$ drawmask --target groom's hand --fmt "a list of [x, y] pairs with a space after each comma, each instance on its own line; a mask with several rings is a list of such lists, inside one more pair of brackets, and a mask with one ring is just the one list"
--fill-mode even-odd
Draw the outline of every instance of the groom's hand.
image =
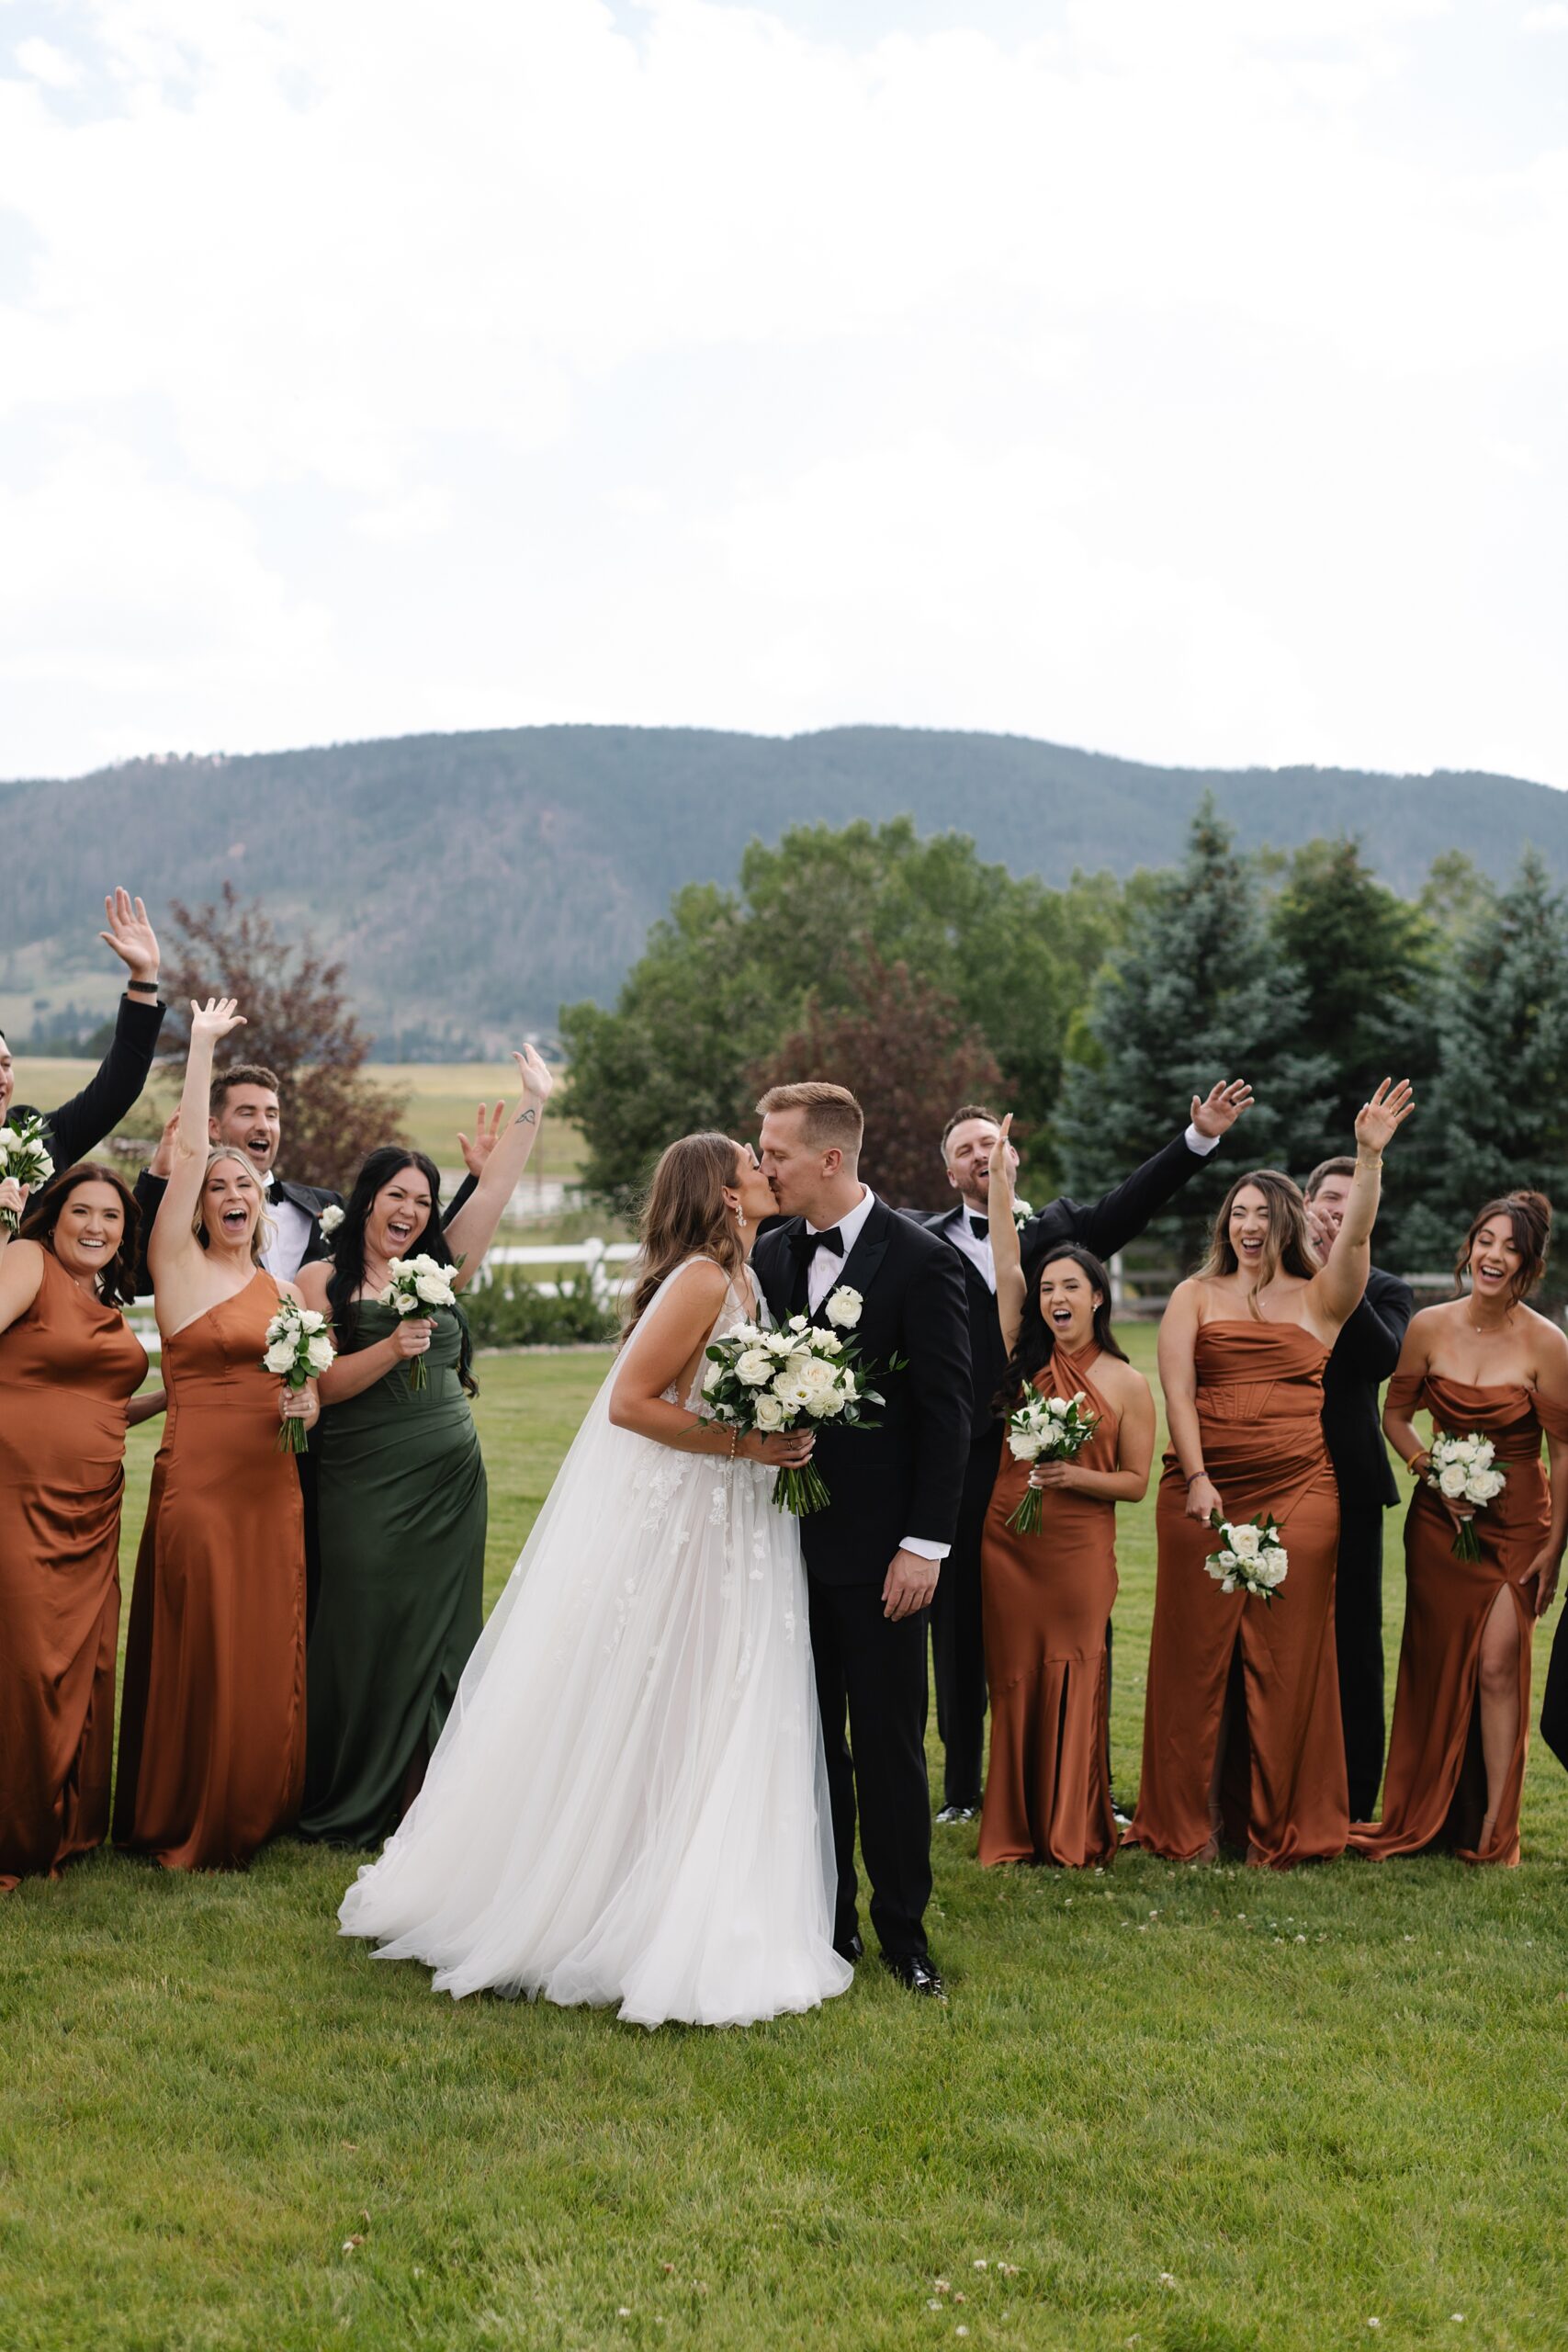
[[895, 1555], [885, 1580], [883, 1594], [886, 1618], [895, 1623], [930, 1606], [937, 1586], [941, 1564], [902, 1548]]

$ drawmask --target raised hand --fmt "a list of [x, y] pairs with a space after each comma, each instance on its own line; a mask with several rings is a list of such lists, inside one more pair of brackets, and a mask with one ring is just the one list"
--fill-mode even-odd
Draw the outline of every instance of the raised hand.
[[175, 1153], [175, 1143], [181, 1114], [177, 1108], [164, 1124], [158, 1144], [149, 1163], [148, 1173], [153, 1177], [167, 1181], [173, 1171]]
[[477, 1109], [475, 1134], [472, 1138], [459, 1129], [457, 1140], [466, 1169], [472, 1177], [478, 1178], [500, 1138], [503, 1123], [504, 1103], [498, 1100], [489, 1114], [482, 1100]]
[[526, 1103], [537, 1109], [543, 1106], [554, 1090], [554, 1078], [547, 1066], [533, 1046], [527, 1045], [522, 1049], [513, 1051], [513, 1057], [520, 1074]]
[[1204, 1138], [1218, 1138], [1227, 1133], [1241, 1114], [1251, 1106], [1254, 1098], [1250, 1085], [1245, 1081], [1222, 1081], [1216, 1083], [1206, 1097], [1192, 1096], [1190, 1109], [1190, 1123]]
[[118, 886], [105, 900], [107, 928], [97, 935], [128, 967], [132, 981], [154, 983], [159, 976], [161, 958], [157, 939], [140, 897], [133, 899]]
[[193, 1043], [198, 1036], [217, 1042], [245, 1023], [245, 1017], [237, 1012], [237, 1000], [227, 998], [210, 998], [205, 1005], [191, 1000], [191, 1036]]
[[1001, 1120], [998, 1134], [990, 1154], [989, 1171], [993, 1179], [999, 1173], [1005, 1178], [1010, 1193], [1012, 1189], [1014, 1173], [1019, 1163], [1019, 1154], [1010, 1140], [1012, 1114], [1009, 1113]]
[[1359, 1148], [1381, 1154], [1415, 1106], [1414, 1093], [1408, 1080], [1394, 1081], [1385, 1079], [1359, 1114], [1355, 1123], [1355, 1138]]

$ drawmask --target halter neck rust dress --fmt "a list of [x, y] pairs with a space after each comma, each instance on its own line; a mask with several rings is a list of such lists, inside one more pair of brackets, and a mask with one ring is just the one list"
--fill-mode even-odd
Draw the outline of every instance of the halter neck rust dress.
[[1341, 1854], [1348, 1839], [1348, 1810], [1337, 1679], [1333, 1605], [1339, 1521], [1337, 1489], [1321, 1429], [1322, 1379], [1330, 1351], [1297, 1323], [1219, 1317], [1201, 1326], [1195, 1343], [1197, 1405], [1204, 1463], [1231, 1522], [1272, 1514], [1289, 1555], [1288, 1573], [1271, 1605], [1238, 1590], [1227, 1596], [1203, 1566], [1219, 1546], [1213, 1532], [1185, 1514], [1186, 1482], [1174, 1451], [1167, 1454], [1156, 1504], [1158, 1561], [1139, 1801], [1127, 1841], [1175, 1860], [1195, 1860], [1210, 1839], [1209, 1791], [1228, 1685], [1233, 1698], [1223, 1785], [1224, 1832], [1257, 1863], [1279, 1868]]
[[[1044, 1489], [1040, 1532], [1022, 1535], [1005, 1524], [1025, 1494], [1031, 1464], [1013, 1459], [1006, 1444], [985, 1523], [981, 1561], [986, 1664], [991, 1707], [990, 1747], [978, 1845], [981, 1864], [1029, 1862], [1080, 1866], [1106, 1861], [1117, 1845], [1107, 1761], [1107, 1627], [1117, 1589], [1114, 1505], [1066, 1490]], [[1120, 1419], [1090, 1376], [1097, 1351], [1077, 1360], [1058, 1347], [1032, 1384], [1039, 1394], [1070, 1398], [1081, 1390], [1099, 1424], [1076, 1461], [1084, 1469], [1115, 1472]]]
[[116, 1843], [144, 1851], [167, 1868], [215, 1869], [239, 1866], [298, 1815], [304, 1777], [305, 1565], [302, 1498], [293, 1456], [279, 1450], [278, 1382], [261, 1369], [265, 1330], [281, 1294], [272, 1274], [259, 1269], [243, 1290], [207, 1310], [164, 1342], [162, 1363], [169, 1400], [136, 1570], [127, 1650], [114, 1828]]
[[26, 1874], [56, 1875], [62, 1863], [101, 1844], [108, 1830], [119, 1597], [118, 1557], [128, 1404], [146, 1374], [147, 1355], [120, 1313], [82, 1288], [45, 1249], [39, 1290], [32, 1306], [0, 1337], [0, 1888]]
[[[1415, 1489], [1405, 1520], [1406, 1606], [1381, 1822], [1352, 1836], [1355, 1849], [1377, 1860], [1446, 1845], [1468, 1861], [1515, 1865], [1519, 1858], [1518, 1819], [1527, 1747], [1535, 1584], [1526, 1577], [1550, 1530], [1550, 1493], [1540, 1456], [1542, 1429], [1568, 1442], [1568, 1421], [1521, 1384], [1476, 1387], [1431, 1374], [1396, 1376], [1388, 1389], [1388, 1408], [1404, 1417], [1427, 1408], [1436, 1431], [1489, 1438], [1507, 1479], [1502, 1493], [1472, 1521], [1482, 1557], [1468, 1563], [1453, 1556], [1454, 1524], [1437, 1494], [1422, 1484]], [[1518, 1628], [1518, 1736], [1486, 1849], [1476, 1846], [1487, 1803], [1477, 1704], [1481, 1640], [1491, 1609], [1503, 1590], [1509, 1592]]]

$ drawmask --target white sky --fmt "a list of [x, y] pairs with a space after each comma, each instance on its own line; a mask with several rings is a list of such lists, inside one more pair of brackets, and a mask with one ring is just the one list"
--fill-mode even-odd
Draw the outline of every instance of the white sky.
[[0, 0], [0, 775], [69, 772], [145, 749], [251, 749], [348, 737], [564, 719], [802, 729], [855, 720], [1014, 730], [1162, 761], [1485, 767], [1567, 785], [1568, 3], [1405, 0]]

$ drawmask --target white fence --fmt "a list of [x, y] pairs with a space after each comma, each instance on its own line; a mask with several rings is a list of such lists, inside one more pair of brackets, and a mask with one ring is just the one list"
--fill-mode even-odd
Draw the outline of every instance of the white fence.
[[[627, 1263], [637, 1255], [637, 1245], [628, 1242], [608, 1244], [597, 1237], [576, 1245], [510, 1245], [491, 1249], [473, 1279], [476, 1287], [492, 1281], [498, 1267], [542, 1267], [583, 1269], [591, 1293], [601, 1304], [609, 1304], [615, 1286], [607, 1269]], [[540, 1281], [533, 1285], [546, 1297], [560, 1296], [559, 1281]]]

